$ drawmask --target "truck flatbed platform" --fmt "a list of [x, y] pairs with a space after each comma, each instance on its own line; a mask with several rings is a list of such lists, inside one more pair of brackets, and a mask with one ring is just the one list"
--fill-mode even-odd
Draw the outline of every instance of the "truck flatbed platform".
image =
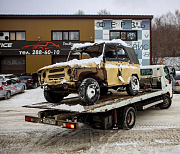
[[62, 111], [76, 112], [85, 113], [91, 113], [104, 112], [117, 108], [125, 106], [129, 104], [131, 104], [139, 102], [146, 99], [151, 98], [156, 96], [161, 95], [166, 92], [160, 90], [156, 90], [154, 91], [144, 92], [140, 91], [137, 96], [130, 96], [125, 92], [118, 92], [116, 91], [108, 92], [108, 94], [104, 96], [101, 96], [99, 101], [94, 105], [88, 106], [84, 106], [82, 105], [80, 100], [78, 97], [74, 97], [65, 99], [60, 103], [53, 103], [45, 102], [27, 105], [22, 107], [34, 108], [45, 109], [57, 110]]

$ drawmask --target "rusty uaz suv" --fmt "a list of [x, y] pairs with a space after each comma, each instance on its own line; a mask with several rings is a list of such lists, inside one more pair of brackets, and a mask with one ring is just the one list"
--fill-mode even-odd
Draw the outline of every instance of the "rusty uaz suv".
[[136, 54], [133, 48], [129, 46], [124, 42], [120, 40], [114, 40], [110, 41], [94, 43], [77, 44], [73, 45], [72, 50], [70, 55], [78, 55], [80, 60], [75, 59], [65, 62], [58, 63], [48, 66], [42, 68], [38, 70], [39, 75], [40, 79], [39, 78], [40, 83], [44, 88], [44, 97], [48, 102], [57, 103], [62, 101], [64, 97], [71, 93], [78, 93], [79, 97], [82, 101], [84, 105], [92, 105], [96, 103], [99, 99], [100, 95], [106, 94], [109, 88], [116, 89], [120, 87], [126, 87], [126, 90], [129, 95], [135, 95], [138, 93], [139, 87], [140, 71], [139, 62]]

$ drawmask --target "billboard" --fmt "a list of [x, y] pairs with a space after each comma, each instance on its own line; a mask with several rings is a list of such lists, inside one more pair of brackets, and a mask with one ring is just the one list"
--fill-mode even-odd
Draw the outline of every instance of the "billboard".
[[3, 55], [68, 55], [71, 48], [74, 43], [84, 43], [84, 41], [73, 42], [69, 42], [51, 41], [0, 41], [0, 56]]

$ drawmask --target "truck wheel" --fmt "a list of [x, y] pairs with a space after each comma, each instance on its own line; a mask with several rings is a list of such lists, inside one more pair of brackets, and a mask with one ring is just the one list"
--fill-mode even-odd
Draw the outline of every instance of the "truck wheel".
[[134, 124], [135, 126], [136, 118], [136, 112], [134, 108], [132, 107], [125, 107], [123, 115], [123, 129], [128, 130], [132, 128], [133, 128]]
[[133, 75], [132, 74], [131, 80], [128, 86], [127, 86], [126, 90], [128, 94], [128, 95], [133, 96], [137, 95], [139, 90], [139, 81], [137, 77]]
[[164, 95], [163, 101], [164, 99], [163, 103], [159, 104], [159, 108], [162, 109], [167, 109], [171, 106], [172, 102], [172, 101], [169, 95]]
[[5, 100], [6, 100], [11, 98], [11, 94], [10, 91], [8, 91], [5, 96]]
[[87, 78], [85, 79], [84, 79], [79, 87], [78, 91], [79, 97], [82, 101], [84, 105], [92, 105], [96, 103], [99, 99], [100, 95], [100, 88], [98, 83], [95, 79], [91, 78]]
[[51, 103], [58, 103], [62, 101], [64, 97], [62, 94], [53, 93], [50, 91], [44, 91], [44, 96], [47, 101]]

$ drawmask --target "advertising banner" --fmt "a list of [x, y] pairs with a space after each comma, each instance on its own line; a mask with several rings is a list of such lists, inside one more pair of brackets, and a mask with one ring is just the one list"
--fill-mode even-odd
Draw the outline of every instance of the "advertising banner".
[[1, 41], [0, 44], [0, 56], [3, 55], [68, 55], [69, 51], [70, 51], [73, 44], [78, 43], [85, 43], [85, 41], [72, 42], [48, 41]]

